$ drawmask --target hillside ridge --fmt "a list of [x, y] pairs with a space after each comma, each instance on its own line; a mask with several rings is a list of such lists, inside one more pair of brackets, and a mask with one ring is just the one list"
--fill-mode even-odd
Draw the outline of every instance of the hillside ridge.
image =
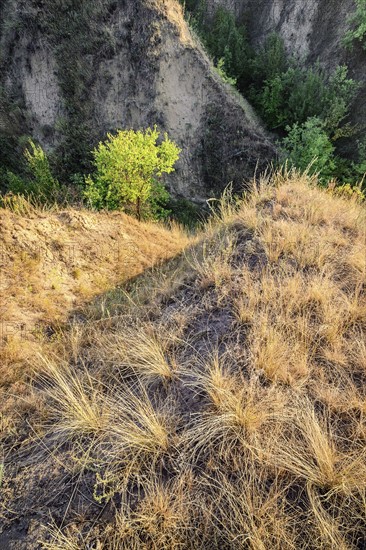
[[215, 213], [195, 242], [189, 242], [179, 260], [138, 278], [131, 287], [112, 290], [80, 319], [73, 319], [54, 347], [32, 358], [33, 383], [18, 403], [10, 402], [2, 409], [0, 439], [4, 452], [0, 505], [0, 544], [12, 550], [35, 548], [54, 550], [92, 547], [114, 550], [151, 548], [187, 550], [213, 548], [243, 549], [243, 539], [250, 549], [326, 549], [333, 547], [360, 550], [365, 544], [366, 455], [365, 396], [366, 382], [365, 207], [355, 198], [338, 197], [336, 189], [318, 189], [316, 178], [284, 171], [266, 178], [242, 201], [234, 201], [229, 192], [217, 206]]

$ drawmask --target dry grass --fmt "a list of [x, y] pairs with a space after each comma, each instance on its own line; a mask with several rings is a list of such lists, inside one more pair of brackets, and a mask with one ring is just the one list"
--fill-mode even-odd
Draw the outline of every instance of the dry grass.
[[[48, 425], [43, 425], [52, 440], [60, 444], [74, 442], [76, 457], [80, 452], [80, 440], [87, 440], [91, 444], [88, 448], [89, 462], [97, 463], [106, 470], [105, 476], [116, 479], [114, 469], [127, 475], [123, 483], [129, 482], [128, 476], [139, 475], [143, 468], [151, 468], [158, 458], [168, 452], [174, 438], [172, 410], [162, 410], [154, 406], [144, 387], [140, 384], [121, 388], [109, 387], [107, 391], [103, 384], [92, 378], [87, 370], [72, 371], [66, 366], [57, 366], [47, 361], [40, 381], [46, 396], [52, 403], [51, 413], [48, 419]], [[86, 468], [88, 464], [80, 456], [80, 460]], [[103, 485], [103, 478], [99, 474], [98, 481]]]
[[142, 380], [153, 383], [158, 380], [168, 383], [174, 378], [176, 367], [174, 357], [168, 350], [172, 337], [168, 335], [156, 334], [152, 326], [149, 325], [124, 331], [123, 335], [117, 335], [115, 342], [109, 348], [110, 357], [109, 360], [112, 366], [119, 365], [120, 370], [132, 371], [138, 377]]
[[[101, 307], [93, 305], [99, 296], [134, 278], [148, 269], [157, 269], [170, 259], [180, 254], [193, 240], [178, 226], [168, 228], [156, 223], [141, 223], [121, 213], [97, 213], [69, 208], [45, 210], [29, 207], [22, 203], [23, 208], [1, 208], [0, 243], [0, 387], [7, 391], [0, 405], [0, 413], [13, 403], [13, 394], [19, 401], [18, 409], [29, 396], [29, 387], [23, 383], [29, 378], [31, 368], [37, 369], [34, 358], [39, 354], [60, 353], [64, 347], [63, 333], [68, 331], [69, 317], [81, 307], [85, 308], [82, 315], [88, 315], [86, 306], [90, 301], [90, 312], [96, 306], [101, 315]], [[14, 423], [22, 425], [25, 419], [15, 412], [10, 415]], [[75, 348], [76, 332], [70, 340]], [[103, 315], [109, 316], [109, 311], [104, 311]]]
[[[41, 404], [32, 425], [37, 437], [19, 444], [24, 454], [33, 456], [35, 463], [18, 460], [23, 486], [31, 486], [41, 459], [61, 466], [60, 480], [46, 475], [50, 488], [70, 478], [63, 498], [39, 492], [39, 507], [43, 510], [50, 506], [55, 522], [42, 537], [43, 548], [168, 549], [339, 549], [365, 549], [366, 503], [366, 207], [318, 188], [305, 175], [281, 173], [264, 180], [244, 201], [232, 201], [227, 193], [204, 232], [178, 261], [143, 276], [130, 288], [113, 291], [85, 311], [85, 322], [71, 327], [50, 357], [37, 361], [33, 395]], [[8, 496], [4, 506], [22, 515], [31, 497], [31, 488], [17, 500]], [[6, 478], [12, 475], [12, 451], [5, 461]], [[3, 431], [11, 421], [6, 414], [2, 418]], [[10, 526], [9, 511], [2, 514]]]

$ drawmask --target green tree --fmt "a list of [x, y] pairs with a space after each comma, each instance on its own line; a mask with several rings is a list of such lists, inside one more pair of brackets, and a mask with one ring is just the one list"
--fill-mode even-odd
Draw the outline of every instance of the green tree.
[[277, 75], [266, 81], [261, 92], [257, 93], [255, 102], [267, 124], [273, 129], [283, 129], [287, 126], [295, 123], [304, 124], [308, 118], [319, 117], [324, 121], [327, 132], [333, 137], [340, 137], [351, 130], [348, 124], [343, 131], [340, 126], [348, 116], [352, 102], [359, 88], [359, 83], [348, 78], [348, 71], [346, 66], [339, 66], [331, 77], [327, 77], [325, 73], [318, 64], [311, 68], [303, 68], [299, 66], [292, 66], [285, 72]]
[[324, 122], [316, 117], [308, 119], [304, 124], [300, 125], [296, 123], [291, 127], [287, 127], [288, 135], [282, 142], [283, 149], [285, 154], [292, 165], [301, 170], [309, 169], [310, 174], [319, 173], [321, 182], [326, 182], [334, 176], [336, 165], [334, 154], [335, 149], [324, 128]]
[[289, 63], [283, 39], [276, 33], [271, 33], [267, 38], [263, 46], [251, 62], [251, 73], [253, 84], [255, 89], [261, 88], [265, 82], [274, 78], [286, 72], [289, 67]]
[[203, 33], [203, 40], [210, 54], [213, 58], [216, 64], [221, 63], [221, 69], [230, 77], [238, 81], [238, 84], [247, 80], [249, 74], [250, 66], [249, 62], [250, 58], [250, 51], [245, 25], [238, 25], [234, 15], [224, 8], [220, 7], [216, 11], [209, 32]]
[[330, 134], [333, 140], [352, 134], [354, 130], [349, 124], [343, 124], [345, 120], [350, 114], [351, 106], [360, 88], [361, 84], [353, 79], [348, 78], [348, 69], [346, 65], [342, 65], [337, 67], [333, 75], [329, 80], [325, 95], [323, 119], [325, 123], [325, 128]]
[[310, 117], [317, 116], [321, 116], [324, 106], [326, 87], [325, 77], [319, 67], [311, 69], [307, 69], [298, 66], [290, 67], [286, 72], [277, 75], [271, 79], [266, 81], [263, 90], [258, 96], [257, 103], [264, 118], [271, 128], [276, 129], [280, 128], [284, 129], [288, 125], [292, 126], [295, 122], [302, 124]]
[[108, 133], [106, 142], [101, 142], [92, 153], [94, 158], [95, 175], [86, 177], [85, 197], [94, 208], [121, 209], [133, 209], [139, 220], [147, 211], [156, 215], [157, 207], [168, 200], [168, 194], [159, 180], [164, 173], [168, 174], [174, 171], [174, 166], [179, 157], [180, 150], [175, 143], [168, 138], [166, 133], [163, 140], [158, 145], [159, 133], [155, 125], [154, 129], [149, 128], [145, 131], [121, 130], [115, 135]]

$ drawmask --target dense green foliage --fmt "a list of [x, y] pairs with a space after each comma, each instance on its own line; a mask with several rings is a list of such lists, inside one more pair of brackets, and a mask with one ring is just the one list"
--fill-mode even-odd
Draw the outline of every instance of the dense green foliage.
[[[295, 165], [304, 169], [313, 160], [312, 170], [320, 171], [322, 179], [335, 177], [343, 182], [348, 181], [355, 182], [362, 178], [365, 158], [361, 147], [359, 151], [359, 162], [353, 162], [341, 156], [337, 150], [337, 141], [354, 135], [360, 130], [351, 125], [348, 119], [352, 103], [359, 89], [359, 83], [348, 77], [348, 70], [346, 66], [338, 66], [333, 74], [329, 75], [322, 69], [319, 63], [309, 67], [302, 66], [300, 62], [288, 56], [282, 38], [274, 33], [269, 35], [261, 48], [256, 51], [250, 47], [245, 26], [237, 22], [233, 14], [222, 8], [218, 8], [212, 22], [204, 14], [205, 3], [201, 0], [192, 0], [186, 3], [186, 9], [191, 10], [190, 18], [214, 62], [218, 65], [217, 69], [224, 81], [237, 85], [239, 90], [250, 99], [269, 129], [277, 133], [280, 140], [280, 147]], [[366, 0], [358, 0], [359, 22], [361, 15], [366, 18]]]
[[271, 33], [267, 38], [260, 50], [255, 53], [249, 61], [251, 72], [251, 84], [254, 89], [259, 90], [263, 87], [264, 83], [273, 79], [285, 73], [290, 66], [283, 41], [277, 33]]
[[160, 217], [163, 212], [163, 206], [167, 203], [169, 196], [159, 180], [164, 173], [170, 174], [174, 169], [174, 165], [178, 159], [180, 151], [176, 144], [170, 140], [166, 134], [163, 141], [158, 144], [159, 132], [155, 126], [154, 130], [149, 128], [145, 131], [118, 131], [116, 135], [108, 134], [106, 142], [99, 143], [98, 147], [93, 151], [95, 174], [86, 178], [86, 185], [85, 196], [90, 205], [98, 209], [104, 208], [112, 210], [121, 209], [134, 212], [139, 219], [147, 216]]
[[265, 80], [262, 90], [251, 95], [253, 100], [271, 129], [281, 128], [283, 129], [296, 123], [303, 124], [308, 118], [319, 117], [325, 122], [325, 127], [331, 136], [340, 133], [341, 125], [349, 113], [350, 105], [356, 94], [359, 86], [354, 80], [348, 78], [347, 66], [339, 66], [329, 79], [319, 65], [306, 69], [296, 65], [290, 67], [285, 71]]
[[349, 21], [351, 28], [346, 34], [343, 40], [344, 45], [351, 50], [355, 42], [359, 42], [362, 46], [365, 51], [366, 49], [366, 0], [356, 0], [356, 9], [355, 13], [350, 16]]
[[212, 27], [205, 37], [205, 44], [217, 65], [221, 59], [222, 68], [228, 76], [236, 80], [239, 86], [243, 85], [248, 79], [249, 66], [248, 61], [250, 57], [250, 50], [245, 26], [236, 24], [234, 15], [222, 8], [218, 8], [213, 19]]

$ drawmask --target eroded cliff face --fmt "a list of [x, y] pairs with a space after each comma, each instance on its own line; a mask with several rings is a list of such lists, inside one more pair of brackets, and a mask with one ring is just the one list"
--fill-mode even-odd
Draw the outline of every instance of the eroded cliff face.
[[1, 70], [0, 137], [8, 146], [10, 138], [16, 140], [23, 134], [33, 135], [48, 151], [56, 151], [63, 163], [73, 166], [108, 132], [120, 128], [141, 128], [156, 124], [180, 145], [182, 153], [176, 172], [168, 179], [173, 194], [201, 200], [218, 192], [231, 180], [239, 186], [243, 180], [252, 177], [257, 165], [261, 169], [275, 155], [275, 150], [248, 104], [236, 96], [213, 71], [209, 61], [192, 38], [184, 20], [180, 6], [175, 0], [97, 0], [29, 0], [7, 0], [1, 4], [1, 22], [0, 64]]
[[352, 51], [346, 50], [342, 44], [342, 40], [349, 27], [348, 17], [355, 12], [356, 8], [355, 0], [308, 0], [304, 2], [297, 0], [207, 0], [207, 8], [209, 18], [220, 5], [233, 12], [238, 18], [246, 23], [251, 43], [259, 47], [271, 32], [278, 32], [283, 39], [289, 54], [297, 57], [307, 65], [318, 61], [330, 73], [339, 65], [346, 64], [349, 68], [349, 76], [361, 82], [361, 88], [352, 110], [352, 118], [354, 123], [366, 126], [366, 110], [365, 106], [366, 94], [366, 54], [360, 45], [355, 44]]
[[306, 60], [320, 57], [322, 62], [331, 66], [337, 65], [346, 53], [340, 42], [348, 28], [347, 17], [356, 10], [355, 0], [309, 0], [303, 3], [296, 0], [207, 0], [208, 16], [212, 15], [219, 6], [224, 7], [246, 22], [252, 43], [260, 45], [269, 33], [277, 32], [282, 36], [289, 51], [294, 55]]

